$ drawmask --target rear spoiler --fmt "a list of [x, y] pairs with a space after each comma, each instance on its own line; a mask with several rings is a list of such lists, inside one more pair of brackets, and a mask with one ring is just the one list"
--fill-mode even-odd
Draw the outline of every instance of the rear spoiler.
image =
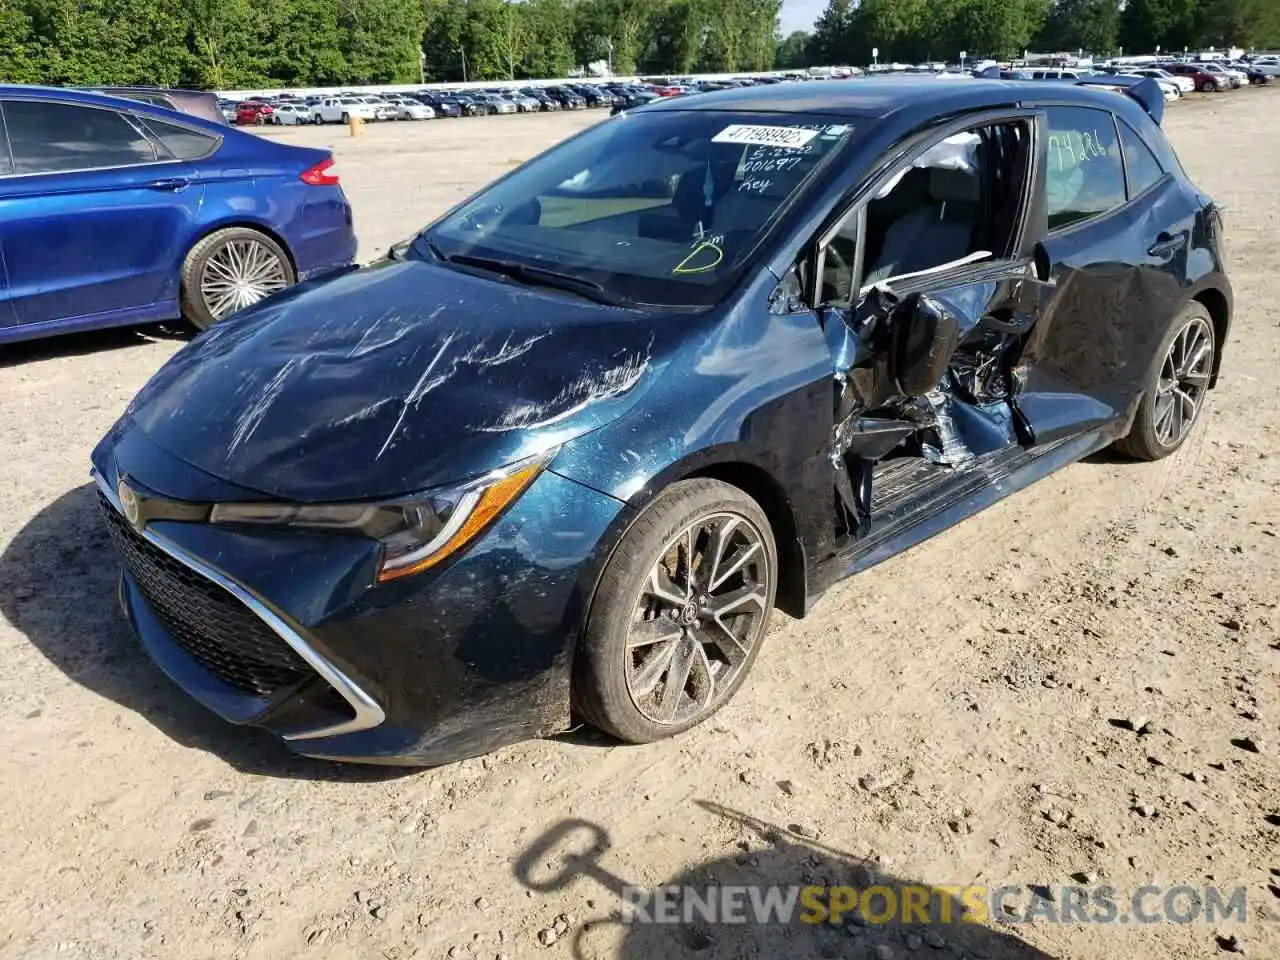
[[1070, 82], [1082, 86], [1097, 86], [1120, 90], [1139, 103], [1157, 125], [1162, 124], [1166, 106], [1163, 90], [1155, 79], [1147, 77], [1131, 77], [1108, 75], [1099, 75], [1080, 78]]

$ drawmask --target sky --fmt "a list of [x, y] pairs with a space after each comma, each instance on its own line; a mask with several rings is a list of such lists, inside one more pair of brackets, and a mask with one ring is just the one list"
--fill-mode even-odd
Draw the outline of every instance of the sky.
[[828, 0], [783, 0], [781, 12], [781, 22], [782, 32], [784, 36], [795, 30], [811, 30], [814, 22], [826, 7]]

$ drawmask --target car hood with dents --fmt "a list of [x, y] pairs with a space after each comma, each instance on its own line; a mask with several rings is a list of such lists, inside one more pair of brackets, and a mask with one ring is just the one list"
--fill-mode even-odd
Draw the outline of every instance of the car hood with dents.
[[385, 261], [329, 281], [297, 288], [211, 328], [175, 355], [135, 397], [121, 426], [141, 429], [161, 448], [212, 475], [272, 497], [304, 502], [374, 499], [411, 493], [473, 476], [541, 452], [605, 424], [628, 410], [654, 380], [689, 318], [597, 305], [553, 292], [511, 285], [412, 260]]

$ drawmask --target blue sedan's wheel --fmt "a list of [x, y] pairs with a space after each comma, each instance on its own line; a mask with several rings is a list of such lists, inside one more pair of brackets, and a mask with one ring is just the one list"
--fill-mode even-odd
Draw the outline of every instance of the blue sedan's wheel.
[[670, 736], [704, 721], [730, 700], [745, 680], [763, 641], [776, 594], [777, 554], [770, 523], [757, 503], [737, 488], [713, 479], [697, 479], [674, 484], [646, 508], [622, 537], [601, 579], [575, 669], [575, 705], [588, 721], [627, 742], [647, 742]]
[[193, 324], [203, 329], [224, 318], [294, 284], [297, 279], [292, 264], [282, 247], [271, 238], [254, 229], [234, 227], [217, 231], [197, 243], [189, 253], [182, 272], [181, 292], [183, 313]]

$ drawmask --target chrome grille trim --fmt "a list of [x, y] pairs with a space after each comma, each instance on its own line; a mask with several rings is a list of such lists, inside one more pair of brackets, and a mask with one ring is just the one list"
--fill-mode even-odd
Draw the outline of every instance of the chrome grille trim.
[[[373, 729], [385, 721], [385, 713], [378, 703], [338, 668], [315, 650], [301, 633], [244, 586], [184, 550], [163, 536], [145, 527], [137, 533], [156, 547], [197, 574], [208, 579], [230, 593], [256, 615], [340, 694], [353, 710], [354, 716], [349, 720], [319, 728], [285, 735], [288, 740], [306, 740], [338, 736]], [[123, 514], [117, 493], [98, 471], [94, 469], [92, 476], [99, 489], [116, 510]]]

